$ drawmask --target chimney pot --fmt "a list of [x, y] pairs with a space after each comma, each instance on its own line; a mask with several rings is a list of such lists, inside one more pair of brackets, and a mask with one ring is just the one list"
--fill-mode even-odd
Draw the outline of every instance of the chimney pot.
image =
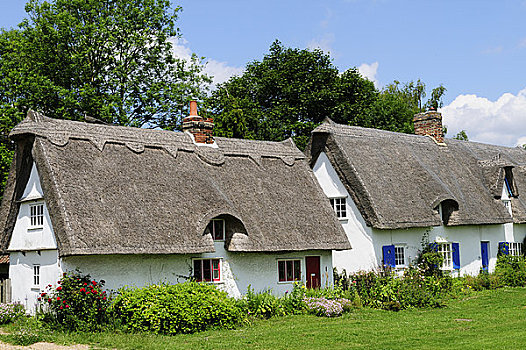
[[183, 123], [182, 128], [184, 132], [188, 132], [192, 134], [194, 138], [195, 143], [199, 144], [212, 144], [215, 142], [213, 136], [213, 118], [207, 118], [205, 119], [197, 115], [197, 101], [190, 101], [190, 111], [189, 115], [183, 119]]
[[190, 116], [197, 116], [197, 102], [195, 100], [191, 100], [193, 101], [190, 101]]

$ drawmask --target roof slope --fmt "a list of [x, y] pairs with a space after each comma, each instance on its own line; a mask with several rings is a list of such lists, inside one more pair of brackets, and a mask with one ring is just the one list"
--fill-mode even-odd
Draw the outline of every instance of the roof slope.
[[12, 204], [8, 210], [9, 199], [18, 199], [17, 182], [24, 182], [29, 163], [25, 158], [32, 157], [37, 165], [61, 256], [91, 254], [160, 254], [214, 252], [214, 245], [210, 234], [203, 234], [208, 222], [219, 215], [228, 215], [241, 222], [245, 229], [226, 240], [227, 249], [234, 251], [275, 251], [325, 249], [349, 249], [349, 243], [330, 206], [317, 184], [302, 154], [290, 141], [272, 142], [216, 138], [217, 148], [194, 145], [190, 137], [185, 133], [100, 125], [51, 119], [30, 111], [29, 116], [12, 131], [11, 137], [17, 141], [17, 156], [0, 215], [3, 235], [2, 242], [4, 250], [9, 239], [17, 206]]
[[[313, 137], [307, 151], [313, 166], [320, 152], [326, 152], [330, 160], [369, 226], [382, 229], [435, 226], [440, 225], [442, 221], [436, 209], [439, 203], [448, 200], [458, 203], [458, 208], [451, 216], [448, 225], [492, 224], [512, 222], [512, 219], [499, 199], [504, 181], [504, 167], [513, 167], [514, 181], [519, 193], [526, 189], [526, 150], [448, 139], [445, 147], [439, 145], [430, 137], [404, 134], [380, 130], [340, 125], [327, 121], [313, 131]], [[526, 202], [519, 196], [512, 199], [513, 220], [518, 223], [526, 222]]]

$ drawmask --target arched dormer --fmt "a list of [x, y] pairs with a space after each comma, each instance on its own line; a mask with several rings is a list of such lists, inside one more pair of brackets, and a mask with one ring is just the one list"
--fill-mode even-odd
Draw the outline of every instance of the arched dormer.
[[448, 225], [452, 215], [457, 211], [459, 210], [459, 205], [457, 201], [452, 199], [446, 199], [442, 201], [434, 208], [438, 211], [438, 212], [444, 226]]
[[223, 212], [210, 213], [205, 219], [201, 221], [199, 230], [202, 232], [203, 236], [209, 236], [214, 242], [224, 242], [225, 249], [230, 250], [229, 248], [232, 244], [237, 246], [242, 245], [248, 241], [248, 234], [245, 226], [242, 220], [236, 215], [232, 213]]

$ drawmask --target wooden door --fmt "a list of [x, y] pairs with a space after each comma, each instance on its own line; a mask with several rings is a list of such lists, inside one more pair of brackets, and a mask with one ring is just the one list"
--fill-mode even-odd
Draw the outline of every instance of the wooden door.
[[484, 272], [488, 272], [489, 258], [489, 254], [488, 250], [489, 242], [482, 241], [481, 244], [481, 255], [482, 265], [482, 269]]
[[307, 288], [320, 288], [321, 286], [320, 260], [320, 256], [311, 256], [305, 258], [306, 264], [306, 284]]

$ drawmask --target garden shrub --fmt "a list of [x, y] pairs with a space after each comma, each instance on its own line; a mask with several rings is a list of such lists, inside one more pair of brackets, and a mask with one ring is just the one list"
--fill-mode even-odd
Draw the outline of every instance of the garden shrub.
[[283, 310], [286, 315], [290, 315], [301, 314], [305, 311], [305, 304], [304, 299], [305, 295], [308, 290], [306, 288], [304, 284], [297, 282], [295, 282], [292, 290], [289, 294], [288, 290], [282, 298], [281, 297], [281, 302]]
[[229, 297], [225, 292], [217, 290], [215, 286], [209, 284], [191, 281], [174, 285], [159, 284], [140, 288], [124, 288], [118, 291], [111, 309], [113, 315], [128, 330], [136, 332], [151, 332], [157, 334], [165, 334], [170, 335], [180, 333], [192, 333], [214, 328], [231, 329], [243, 321], [243, 314], [235, 299]]
[[520, 256], [498, 255], [495, 273], [499, 281], [499, 284], [503, 286], [518, 287], [526, 286], [526, 259], [524, 256]]
[[[269, 289], [261, 292], [254, 292], [253, 288], [249, 285], [247, 292], [243, 299], [247, 312], [250, 316], [267, 319], [276, 316], [282, 316], [286, 314], [291, 314], [295, 313], [291, 304], [297, 303], [296, 297], [292, 297], [286, 310], [283, 302], [280, 298], [273, 295]], [[293, 290], [293, 293], [297, 295], [298, 291]]]
[[6, 304], [0, 303], [0, 325], [7, 324], [13, 322], [22, 316], [25, 315], [25, 311], [24, 306], [18, 303], [10, 303]]
[[38, 298], [40, 307], [37, 313], [37, 317], [46, 324], [52, 327], [60, 328], [73, 331], [97, 331], [102, 329], [109, 322], [107, 310], [110, 304], [108, 296], [103, 289], [105, 281], [100, 281], [92, 280], [89, 275], [83, 275], [78, 271], [64, 273], [62, 279], [57, 282], [57, 286], [48, 285]]

